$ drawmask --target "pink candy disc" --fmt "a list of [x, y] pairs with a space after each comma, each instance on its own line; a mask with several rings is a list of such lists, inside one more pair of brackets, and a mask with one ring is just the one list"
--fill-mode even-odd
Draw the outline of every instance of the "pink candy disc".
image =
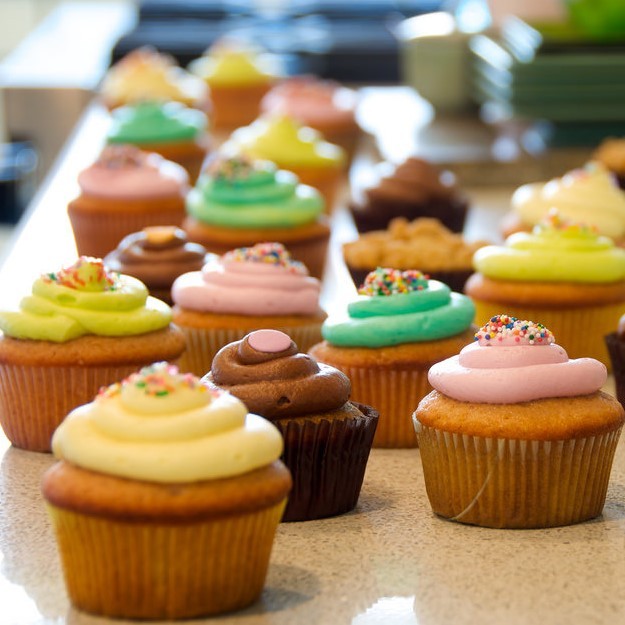
[[248, 344], [255, 350], [267, 353], [277, 353], [285, 350], [291, 345], [291, 338], [286, 334], [276, 330], [264, 329], [250, 333], [248, 337]]

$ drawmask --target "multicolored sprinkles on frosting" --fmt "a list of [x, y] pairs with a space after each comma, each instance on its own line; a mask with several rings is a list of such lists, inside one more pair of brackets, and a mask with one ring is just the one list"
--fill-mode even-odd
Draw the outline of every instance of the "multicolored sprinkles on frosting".
[[205, 168], [203, 173], [207, 174], [217, 180], [224, 180], [233, 183], [239, 180], [244, 180], [250, 177], [251, 174], [258, 169], [257, 165], [248, 157], [244, 155], [237, 155], [228, 157], [219, 155], [212, 159]]
[[223, 263], [232, 262], [251, 262], [271, 264], [281, 267], [293, 273], [302, 274], [308, 274], [307, 270], [301, 262], [293, 260], [290, 254], [282, 244], [273, 242], [257, 244], [251, 247], [244, 247], [235, 249], [228, 252], [222, 256]]
[[81, 291], [96, 291], [100, 292], [109, 291], [116, 291], [119, 287], [119, 274], [108, 269], [104, 264], [102, 259], [89, 257], [85, 256], [81, 256], [75, 263], [58, 271], [42, 275], [42, 280], [47, 283], [52, 283], [69, 288]]
[[565, 233], [576, 234], [597, 235], [598, 231], [596, 227], [582, 222], [575, 222], [562, 216], [558, 208], [552, 207], [547, 213], [543, 220], [536, 225], [537, 231], [552, 230]]
[[551, 331], [542, 324], [527, 320], [520, 320], [514, 317], [503, 314], [492, 317], [475, 335], [475, 340], [479, 341], [480, 345], [513, 344], [538, 345], [549, 345], [555, 342], [555, 338]]
[[409, 270], [403, 271], [396, 269], [379, 267], [367, 275], [363, 284], [358, 290], [359, 295], [374, 296], [386, 296], [424, 290], [429, 287], [428, 276], [417, 270]]

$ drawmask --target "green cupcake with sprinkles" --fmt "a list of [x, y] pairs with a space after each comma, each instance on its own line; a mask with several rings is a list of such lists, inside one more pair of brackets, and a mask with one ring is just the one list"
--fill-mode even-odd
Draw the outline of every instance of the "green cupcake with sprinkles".
[[373, 446], [390, 448], [415, 447], [417, 443], [410, 416], [418, 403], [431, 389], [426, 376], [431, 365], [452, 355], [473, 338], [475, 329], [472, 325], [475, 311], [472, 301], [464, 295], [453, 291], [444, 283], [431, 279], [420, 271], [379, 267], [368, 274], [355, 300], [349, 303], [344, 315], [329, 318], [322, 326], [323, 341], [312, 347], [309, 353], [318, 360], [336, 367], [348, 375], [352, 384], [352, 399], [372, 405], [381, 413]]

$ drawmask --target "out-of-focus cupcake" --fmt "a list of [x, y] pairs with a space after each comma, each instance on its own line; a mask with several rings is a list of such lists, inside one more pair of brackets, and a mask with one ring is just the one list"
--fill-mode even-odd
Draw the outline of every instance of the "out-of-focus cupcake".
[[279, 79], [282, 73], [276, 57], [257, 47], [232, 39], [223, 39], [215, 43], [199, 58], [191, 62], [188, 66], [189, 71], [204, 81], [210, 88], [213, 107], [212, 122], [215, 129], [234, 129], [251, 123], [260, 114], [260, 103], [263, 97]]
[[76, 608], [92, 614], [116, 618], [162, 620], [198, 617], [241, 609], [256, 600], [262, 592], [273, 541], [291, 483], [289, 472], [279, 459], [283, 440], [274, 425], [256, 415], [248, 414], [246, 407], [230, 394], [211, 390], [190, 374], [180, 374], [175, 366], [162, 362], [148, 367], [101, 391], [95, 400], [72, 411], [54, 434], [53, 449], [58, 461], [44, 474], [42, 490], [56, 536], [69, 599]]
[[601, 164], [615, 176], [620, 188], [625, 190], [625, 138], [606, 138], [598, 147], [592, 155], [592, 160]]
[[327, 141], [342, 147], [350, 158], [354, 153], [362, 132], [356, 120], [356, 113], [358, 102], [358, 95], [356, 91], [331, 80], [322, 80], [312, 76], [301, 76], [288, 79], [271, 89], [261, 102], [261, 113], [287, 115], [295, 119], [304, 126], [310, 127], [320, 132]]
[[382, 163], [377, 166], [375, 179], [365, 188], [354, 193], [349, 207], [356, 226], [359, 232], [385, 229], [393, 218], [402, 217], [412, 220], [421, 217], [429, 217], [437, 219], [453, 232], [462, 232], [468, 208], [468, 200], [457, 188], [454, 175], [448, 171], [442, 171], [424, 159], [411, 157], [397, 166], [387, 163]]
[[605, 500], [612, 462], [625, 417], [624, 409], [613, 397], [600, 390], [607, 378], [606, 366], [590, 357], [570, 360], [565, 349], [555, 343], [554, 335], [542, 324], [497, 314], [476, 335], [477, 341], [463, 348], [458, 355], [436, 364], [430, 369], [429, 378], [434, 390], [421, 401], [414, 415], [427, 493], [434, 512], [443, 517], [464, 523], [497, 528], [537, 528], [572, 524], [594, 518], [601, 513]]
[[201, 270], [207, 259], [207, 250], [201, 245], [189, 241], [185, 232], [176, 226], [150, 226], [126, 236], [113, 251], [106, 255], [103, 263], [113, 271], [135, 277], [145, 284], [151, 295], [169, 304], [173, 303], [171, 297], [171, 287], [175, 279], [184, 273]]
[[327, 314], [319, 307], [320, 281], [309, 276], [306, 267], [292, 258], [282, 245], [275, 243], [262, 243], [249, 248], [235, 249], [207, 263], [201, 271], [184, 274], [176, 279], [172, 288], [175, 324], [185, 333], [187, 349], [180, 363], [181, 367], [198, 375], [203, 375], [209, 371], [215, 354], [225, 345], [242, 338], [251, 331], [268, 328], [280, 330], [289, 334], [304, 351], [321, 339], [321, 325]]
[[204, 378], [214, 387], [226, 390], [243, 401], [249, 410], [270, 420], [282, 433], [285, 443], [283, 460], [292, 473], [294, 485], [282, 520], [288, 521], [310, 520], [341, 514], [352, 510], [357, 503], [378, 418], [377, 412], [370, 407], [349, 402], [350, 383], [347, 377], [337, 369], [317, 362], [309, 356], [298, 352], [298, 348], [288, 335], [278, 331], [265, 329], [253, 332], [221, 349], [213, 360], [211, 372]]
[[357, 240], [343, 245], [343, 256], [348, 269], [357, 288], [363, 283], [367, 275], [378, 267], [390, 267], [406, 270], [418, 267], [431, 278], [446, 283], [453, 291], [462, 292], [465, 282], [473, 272], [473, 253], [482, 246], [487, 245], [486, 241], [467, 242], [460, 234], [451, 232], [435, 218], [420, 218], [410, 222], [404, 218], [394, 218], [386, 230], [372, 231], [362, 234]]
[[546, 217], [550, 209], [556, 208], [564, 218], [596, 228], [598, 233], [612, 238], [619, 245], [625, 242], [625, 192], [618, 186], [615, 176], [604, 166], [596, 162], [591, 162], [581, 168], [568, 172], [560, 178], [555, 178], [547, 182], [532, 183], [521, 186], [513, 194], [511, 201], [512, 207], [510, 212], [503, 218], [502, 229], [504, 236], [520, 231], [529, 231]]
[[158, 154], [144, 152], [131, 145], [106, 146], [97, 161], [79, 173], [78, 180], [80, 194], [68, 204], [68, 212], [79, 255], [102, 257], [117, 245], [124, 236], [148, 226], [166, 224], [181, 225], [185, 212], [185, 200], [189, 187], [188, 173], [179, 165], [165, 159]]
[[71, 409], [90, 400], [101, 387], [126, 376], [139, 367], [159, 359], [176, 360], [184, 350], [185, 344], [183, 334], [171, 324], [172, 312], [167, 304], [149, 296], [146, 287], [135, 278], [110, 272], [99, 259], [81, 257], [74, 265], [41, 276], [33, 283], [32, 294], [23, 298], [18, 311], [0, 311], [0, 423], [7, 437], [15, 446], [34, 451], [49, 451], [52, 433]]
[[177, 65], [173, 57], [159, 52], [150, 46], [144, 46], [131, 51], [108, 70], [99, 88], [102, 100], [109, 110], [125, 105], [148, 101], [163, 102], [176, 101], [189, 107], [206, 111], [210, 110], [209, 89], [203, 81]]
[[263, 115], [248, 126], [237, 129], [231, 136], [223, 148], [231, 153], [247, 155], [253, 159], [267, 160], [275, 163], [279, 168], [295, 173], [302, 183], [318, 189], [325, 199], [327, 212], [331, 212], [335, 205], [341, 182], [346, 169], [346, 156], [344, 150], [338, 146], [328, 142], [314, 129], [303, 126], [290, 117], [283, 115]]
[[417, 443], [410, 417], [416, 405], [431, 389], [427, 379], [427, 371], [431, 365], [456, 353], [473, 335], [472, 323], [475, 309], [470, 299], [459, 293], [454, 293], [443, 283], [427, 279], [421, 272], [413, 270], [403, 272], [394, 269], [380, 268], [368, 276], [359, 292], [362, 296], [348, 305], [348, 317], [329, 318], [322, 326], [323, 340], [308, 351], [317, 360], [342, 370], [350, 379], [352, 386], [351, 399], [375, 407], [380, 416], [373, 447], [414, 447]]
[[295, 174], [277, 168], [272, 162], [253, 160], [244, 156], [217, 156], [207, 165], [194, 188], [188, 194], [186, 204], [188, 214], [182, 225], [191, 240], [201, 243], [211, 252], [222, 254], [233, 249], [267, 241], [282, 243], [295, 259], [303, 263], [314, 277], [322, 278], [330, 234], [327, 217], [323, 214], [324, 202], [318, 191], [309, 186], [300, 184]]
[[106, 141], [110, 144], [131, 144], [147, 151], [159, 153], [166, 159], [176, 162], [186, 169], [193, 184], [197, 178], [210, 147], [210, 141], [207, 129], [207, 118], [203, 112], [189, 108], [178, 102], [141, 102], [136, 104], [123, 106], [112, 111], [112, 122], [107, 134]]
[[482, 247], [474, 256], [475, 273], [467, 281], [465, 291], [476, 304], [476, 319], [487, 319], [504, 310], [521, 319], [540, 319], [557, 334], [562, 345], [573, 358], [587, 356], [595, 358], [610, 367], [609, 359], [604, 342], [604, 336], [612, 332], [625, 312], [625, 250], [615, 247], [611, 239], [599, 235], [589, 228], [562, 219], [554, 210], [545, 221], [537, 226], [532, 233], [519, 232], [508, 237], [503, 245]]

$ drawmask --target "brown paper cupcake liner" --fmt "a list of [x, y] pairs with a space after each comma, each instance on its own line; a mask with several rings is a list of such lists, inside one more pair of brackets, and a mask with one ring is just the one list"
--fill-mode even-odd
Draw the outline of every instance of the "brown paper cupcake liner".
[[14, 446], [31, 451], [49, 452], [51, 448], [51, 438], [56, 428], [69, 412], [76, 407], [92, 400], [100, 388], [121, 380], [137, 370], [137, 364], [122, 366], [49, 366], [19, 365], [3, 363], [0, 366], [0, 424], [6, 436]]
[[464, 523], [496, 528], [539, 528], [574, 524], [600, 515], [604, 505], [612, 463], [621, 429], [586, 438], [561, 441], [532, 441], [489, 438], [452, 433], [424, 426], [415, 420], [427, 494], [434, 512], [442, 517]]
[[505, 313], [519, 318], [541, 323], [551, 330], [558, 344], [566, 350], [570, 358], [590, 357], [602, 361], [611, 371], [611, 363], [604, 337], [615, 329], [621, 316], [625, 313], [625, 302], [601, 306], [591, 306], [565, 310], [523, 306], [486, 302], [474, 299], [476, 310], [475, 322], [479, 327], [494, 315]]
[[213, 359], [217, 352], [224, 346], [230, 343], [241, 339], [251, 331], [268, 328], [279, 330], [289, 335], [298, 346], [301, 352], [305, 352], [313, 345], [321, 340], [321, 322], [290, 327], [267, 325], [265, 316], [263, 325], [254, 325], [251, 317], [249, 327], [232, 329], [220, 328], [198, 328], [179, 326], [185, 337], [186, 343], [186, 348], [179, 360], [180, 371], [189, 372], [201, 377], [210, 371]]
[[252, 603], [261, 593], [266, 576], [274, 535], [285, 505], [285, 500], [277, 505], [251, 513], [188, 523], [170, 524], [123, 522], [86, 515], [47, 505], [58, 540], [64, 577], [71, 602], [83, 611], [107, 617], [137, 619], [175, 619], [211, 615], [243, 608]]
[[365, 416], [340, 420], [335, 419], [303, 420], [297, 421], [286, 419], [274, 422], [284, 437], [284, 451], [282, 459], [291, 472], [293, 480], [293, 486], [282, 521], [305, 521], [343, 514], [353, 509], [357, 504], [378, 419], [378, 412], [371, 407], [353, 402]]

